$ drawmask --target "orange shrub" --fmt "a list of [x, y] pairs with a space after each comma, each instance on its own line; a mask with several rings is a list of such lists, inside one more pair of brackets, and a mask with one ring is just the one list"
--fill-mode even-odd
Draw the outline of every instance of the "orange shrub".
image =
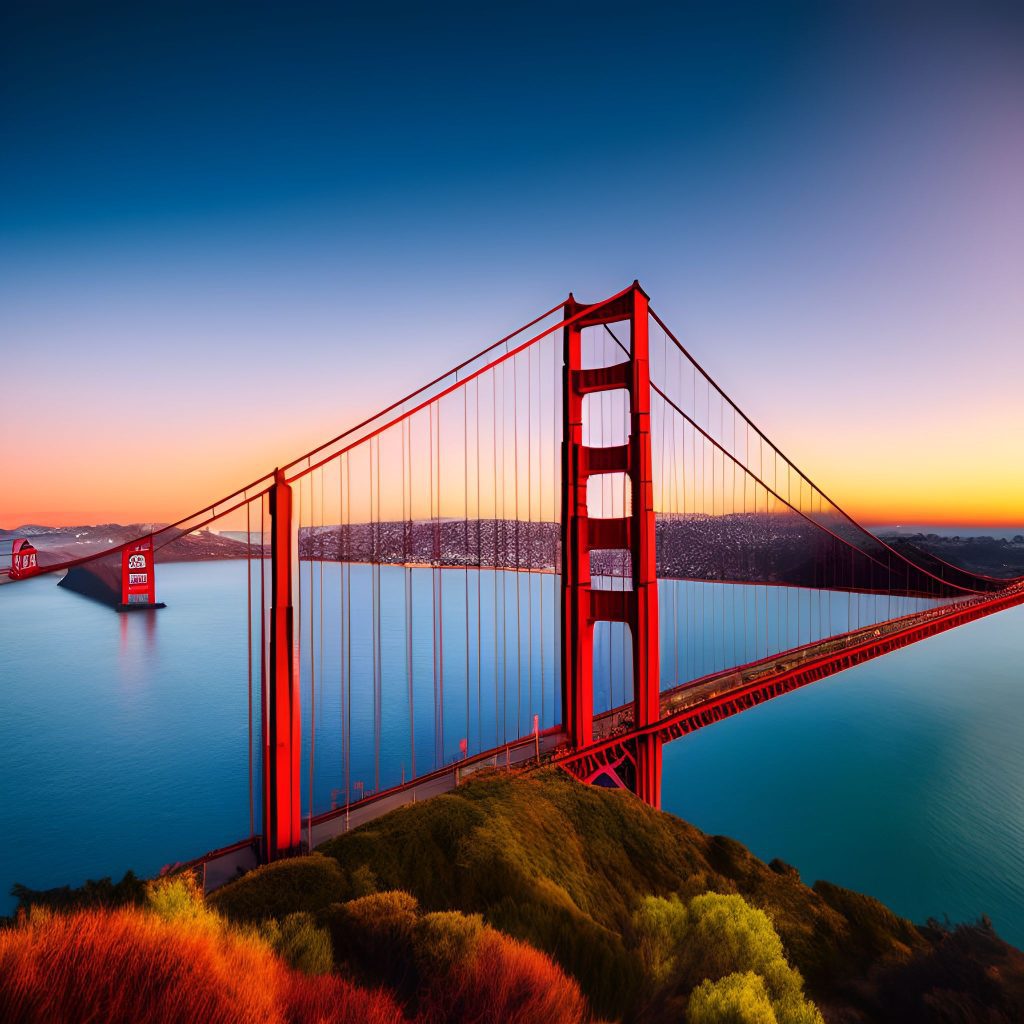
[[290, 980], [287, 1020], [291, 1024], [402, 1024], [405, 1019], [391, 995], [384, 990], [365, 990], [335, 975], [309, 976], [293, 971]]
[[173, 1021], [203, 1021], [209, 1024], [236, 1024], [241, 1021], [271, 1024], [281, 1021], [278, 1006], [285, 980], [283, 967], [262, 942], [205, 928], [191, 930], [135, 909], [114, 911], [88, 910], [64, 916], [37, 912], [21, 927], [0, 932], [0, 1021], [105, 1021], [113, 1024], [169, 1024]]
[[16, 929], [0, 930], [0, 1021], [22, 1024], [101, 1022], [112, 1024], [355, 1024], [399, 1024], [404, 1017], [387, 993], [367, 992], [335, 976], [307, 977], [291, 970], [258, 938], [220, 925], [214, 917], [169, 921], [136, 908], [112, 911], [89, 910], [61, 916], [38, 911]]
[[587, 1019], [586, 1003], [576, 982], [568, 976], [542, 952], [485, 927], [476, 942], [472, 956], [466, 963], [453, 965], [449, 971], [429, 979], [420, 999], [420, 1021], [424, 1024], [458, 1021], [463, 1024], [580, 1024]]

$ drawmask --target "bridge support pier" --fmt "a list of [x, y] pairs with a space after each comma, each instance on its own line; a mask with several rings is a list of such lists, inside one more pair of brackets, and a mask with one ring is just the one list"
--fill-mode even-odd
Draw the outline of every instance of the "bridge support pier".
[[657, 808], [661, 806], [662, 750], [662, 740], [657, 734], [646, 734], [636, 738], [636, 795], [648, 805]]
[[[571, 294], [565, 306], [566, 319], [576, 318], [564, 328], [562, 488], [563, 721], [574, 749], [584, 748], [593, 742], [593, 628], [596, 621], [616, 621], [628, 624], [632, 637], [634, 708], [634, 728], [642, 729], [660, 718], [660, 684], [657, 587], [650, 423], [650, 377], [648, 331], [648, 298], [636, 281], [631, 289], [613, 301], [588, 307], [575, 301]], [[627, 390], [630, 402], [630, 437], [625, 445], [599, 448], [583, 445], [583, 406], [586, 393]], [[626, 362], [584, 370], [582, 363], [583, 328], [625, 323], [629, 326], [629, 354]], [[587, 504], [587, 482], [591, 475], [622, 473], [628, 482], [630, 515], [619, 518], [590, 519]], [[629, 549], [632, 562], [632, 591], [594, 590], [591, 585], [590, 552], [597, 549]], [[648, 805], [660, 806], [661, 746], [659, 738], [645, 735], [637, 739], [634, 790]]]
[[292, 511], [292, 489], [279, 469], [269, 493], [271, 523], [271, 598], [267, 668], [263, 680], [262, 748], [263, 798], [263, 837], [261, 854], [264, 861], [268, 862], [299, 850], [301, 839], [300, 754], [301, 750], [301, 723], [299, 682], [295, 659], [292, 595], [292, 566], [297, 554], [297, 536], [293, 530]]

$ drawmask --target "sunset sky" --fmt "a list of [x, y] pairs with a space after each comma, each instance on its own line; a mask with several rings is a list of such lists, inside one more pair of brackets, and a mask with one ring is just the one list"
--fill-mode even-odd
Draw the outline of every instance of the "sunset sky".
[[586, 4], [560, 13], [553, 5], [392, 7], [342, 16], [341, 5], [102, 5], [6, 5], [0, 20], [0, 339], [4, 370], [0, 417], [0, 526], [174, 520], [336, 433], [573, 292], [584, 300], [607, 296], [639, 277], [660, 313], [736, 402], [825, 490], [865, 522], [1024, 525], [1024, 12], [1020, 5], [908, 5], [803, 4], [745, 8]]

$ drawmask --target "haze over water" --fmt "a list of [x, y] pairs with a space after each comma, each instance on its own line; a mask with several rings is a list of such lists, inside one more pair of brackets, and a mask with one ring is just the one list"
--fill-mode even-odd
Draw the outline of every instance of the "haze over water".
[[[777, 856], [799, 868], [806, 882], [821, 878], [873, 894], [915, 920], [946, 914], [957, 921], [988, 913], [1005, 939], [1024, 945], [1024, 702], [1019, 672], [1024, 609], [1017, 608], [952, 631], [808, 687], [666, 746], [663, 806], [709, 831], [733, 835], [766, 860]], [[153, 615], [120, 616], [43, 578], [0, 588], [0, 660], [5, 667], [0, 724], [0, 798], [8, 828], [0, 854], [1, 913], [14, 906], [5, 892], [15, 880], [39, 889], [133, 869], [144, 874], [241, 838], [249, 832], [244, 562], [161, 564], [160, 595], [169, 607]], [[519, 707], [512, 690], [497, 691], [501, 672], [488, 663], [480, 701], [460, 702], [466, 670], [448, 664], [442, 761], [457, 755], [459, 739], [468, 733], [471, 750], [509, 737], [538, 711], [544, 726], [556, 719], [556, 653], [550, 630], [534, 632], [531, 697]], [[317, 697], [316, 802], [318, 811], [344, 799], [339, 696], [327, 651]], [[397, 783], [409, 745], [408, 725], [387, 710], [404, 706], [406, 681], [393, 652], [383, 666], [382, 785]], [[434, 762], [433, 677], [429, 625], [414, 634], [414, 707], [420, 772]], [[368, 694], [354, 694], [350, 778], [374, 788], [372, 704]], [[557, 578], [491, 574], [485, 580], [495, 594], [545, 596], [550, 615]], [[607, 663], [619, 663], [623, 652], [598, 644], [597, 708], [625, 699], [622, 691], [608, 692]], [[413, 570], [414, 615], [428, 616], [429, 570]], [[512, 687], [525, 655], [504, 652], [504, 680]], [[450, 601], [444, 627], [457, 634], [466, 624]], [[463, 572], [446, 569], [446, 587], [463, 588]], [[405, 570], [385, 567], [382, 586], [392, 586]], [[494, 642], [486, 614], [481, 621], [483, 651]], [[337, 588], [339, 567], [327, 564], [328, 592]], [[662, 582], [661, 592], [695, 585]]]

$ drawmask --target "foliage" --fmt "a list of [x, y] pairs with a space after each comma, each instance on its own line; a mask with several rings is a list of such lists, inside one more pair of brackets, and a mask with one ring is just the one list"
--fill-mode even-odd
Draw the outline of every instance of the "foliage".
[[[254, 933], [230, 928], [213, 914], [192, 916], [185, 911], [181, 888], [158, 895], [159, 913], [135, 908], [79, 910], [63, 915], [45, 909], [32, 911], [17, 927], [0, 931], [0, 1020], [33, 1022], [101, 1020], [110, 1024], [168, 1024], [199, 1020], [207, 1024], [270, 1024], [318, 1020], [355, 1023], [398, 1024], [404, 1018], [392, 998], [383, 993], [362, 991], [339, 977], [309, 978], [290, 971]], [[305, 1012], [318, 1006], [324, 1011], [319, 1017]]]
[[288, 1000], [285, 1010], [287, 1024], [403, 1024], [407, 1020], [391, 995], [382, 990], [366, 991], [335, 975], [324, 975], [313, 977], [294, 972], [290, 977]]
[[[777, 1021], [781, 1024], [814, 1024], [822, 1019], [813, 1005], [803, 1000], [803, 977], [787, 963], [781, 941], [765, 911], [752, 907], [739, 895], [708, 892], [684, 902], [677, 898], [648, 897], [641, 901], [634, 916], [633, 929], [638, 951], [652, 983], [681, 992], [700, 991], [696, 1004], [707, 1020]], [[694, 997], [691, 993], [691, 1017]]]
[[262, 923], [258, 930], [260, 935], [280, 957], [294, 969], [310, 975], [320, 975], [329, 973], [333, 966], [333, 954], [330, 936], [326, 928], [318, 927], [312, 915], [306, 912], [295, 912], [284, 917], [280, 922], [272, 918]]
[[440, 977], [445, 973], [471, 961], [475, 958], [484, 927], [481, 915], [465, 915], [454, 911], [426, 913], [417, 923], [414, 939], [414, 955], [420, 976]]
[[479, 1024], [545, 1021], [554, 1024], [579, 1024], [587, 1018], [586, 1004], [578, 985], [544, 954], [485, 925], [481, 917], [452, 911], [422, 913], [415, 898], [404, 892], [386, 892], [357, 899], [330, 909], [331, 931], [340, 966], [372, 984], [384, 983], [396, 990], [405, 1001], [417, 1008], [417, 1022], [428, 1024], [467, 1020]]
[[116, 907], [142, 904], [145, 899], [145, 882], [129, 870], [119, 882], [113, 882], [109, 877], [86, 881], [82, 886], [75, 888], [67, 886], [45, 890], [35, 890], [20, 884], [14, 884], [10, 893], [18, 900], [18, 910], [26, 911], [31, 907], [47, 907], [54, 910], [70, 910], [94, 907]]
[[280, 919], [291, 913], [303, 911], [312, 912], [326, 908], [330, 904], [350, 897], [351, 887], [336, 860], [315, 853], [309, 856], [280, 860], [229, 884], [210, 895], [210, 904], [233, 922], [258, 923], [268, 918]]
[[[447, 970], [435, 970], [425, 975], [425, 983], [419, 998], [419, 1024], [446, 1024], [453, 1021], [473, 1021], [482, 1024], [581, 1024], [588, 1019], [585, 1001], [576, 982], [569, 978], [546, 956], [525, 943], [519, 942], [489, 928], [482, 927], [473, 939], [468, 956], [451, 964]], [[453, 922], [447, 921], [444, 927], [448, 930]]]
[[761, 977], [752, 971], [740, 973], [732, 973], [716, 981], [706, 980], [692, 991], [688, 1002], [687, 1015], [688, 1024], [778, 1024], [778, 1020]]
[[[870, 898], [821, 882], [811, 889], [782, 861], [766, 866], [735, 840], [707, 835], [624, 794], [579, 785], [558, 771], [540, 771], [523, 778], [481, 773], [451, 794], [395, 811], [325, 844], [318, 853], [260, 868], [203, 901], [194, 877], [174, 875], [147, 886], [130, 876], [42, 894], [38, 904], [90, 911], [60, 942], [48, 934], [52, 917], [39, 910], [0, 936], [0, 1019], [47, 1020], [81, 1016], [64, 1012], [96, 962], [96, 992], [81, 997], [83, 1010], [99, 1019], [164, 1021], [163, 1007], [149, 1016], [150, 985], [195, 989], [194, 999], [180, 1003], [184, 1019], [391, 1022], [403, 1019], [394, 998], [424, 1024], [450, 1019], [575, 1022], [587, 1018], [581, 988], [593, 1011], [606, 1018], [631, 1021], [757, 1020], [766, 999], [777, 1024], [814, 1024], [822, 1019], [801, 986], [837, 1020], [966, 1021], [1007, 1024], [1024, 1020], [1024, 956], [1001, 941], [988, 925], [918, 928]], [[120, 947], [128, 987], [139, 986], [140, 999], [118, 1005], [105, 973], [120, 971], [104, 941], [86, 939], [101, 918], [109, 935], [117, 916], [96, 909], [115, 903], [133, 905]], [[244, 981], [240, 994], [214, 980], [222, 970]], [[146, 944], [135, 935], [138, 919], [161, 935]], [[336, 973], [320, 974], [332, 959]], [[162, 960], [150, 973], [147, 958]]]
[[984, 1021], [988, 1024], [1018, 1024], [1024, 1017], [1024, 953], [1000, 941], [988, 919], [983, 918], [974, 923], [951, 926], [930, 920], [925, 930], [931, 942], [927, 949], [917, 954], [905, 968], [884, 970], [879, 981], [880, 1000], [887, 1008], [891, 1018], [905, 1024], [951, 1024], [969, 1021]]
[[[737, 893], [769, 915], [790, 963], [802, 973], [811, 997], [881, 1017], [870, 979], [883, 972], [898, 972], [930, 948], [931, 939], [876, 901], [821, 882], [811, 889], [785, 864], [765, 865], [734, 839], [705, 835], [681, 820], [648, 808], [627, 794], [580, 785], [555, 769], [518, 777], [480, 772], [452, 793], [397, 810], [322, 845], [318, 852], [337, 863], [340, 874], [307, 893], [284, 900], [263, 884], [266, 868], [252, 873], [214, 897], [231, 917], [256, 921], [300, 909], [320, 914], [335, 932], [330, 905], [378, 890], [405, 890], [426, 912], [451, 910], [482, 915], [484, 922], [547, 953], [580, 983], [595, 1012], [609, 1019], [629, 1017], [643, 1001], [648, 985], [633, 946], [633, 912], [644, 897], [678, 895], [684, 902], [704, 892]], [[673, 1008], [677, 1019], [685, 1012], [684, 1005]]]
[[219, 927], [221, 923], [220, 918], [210, 910], [204, 899], [201, 885], [193, 872], [185, 872], [177, 875], [160, 877], [145, 884], [145, 905], [158, 916], [167, 921], [194, 922], [202, 922]]
[[387, 984], [407, 997], [414, 992], [418, 981], [415, 971], [413, 949], [419, 909], [416, 899], [405, 892], [388, 892], [364, 897], [332, 907], [328, 915], [328, 924], [336, 961], [371, 982]]

